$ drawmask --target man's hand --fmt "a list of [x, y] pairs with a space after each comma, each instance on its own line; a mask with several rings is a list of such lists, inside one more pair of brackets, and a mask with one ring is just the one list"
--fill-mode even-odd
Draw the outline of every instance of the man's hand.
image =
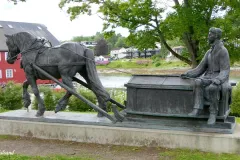
[[220, 85], [221, 83], [222, 82], [218, 79], [213, 79], [212, 82], [213, 84]]

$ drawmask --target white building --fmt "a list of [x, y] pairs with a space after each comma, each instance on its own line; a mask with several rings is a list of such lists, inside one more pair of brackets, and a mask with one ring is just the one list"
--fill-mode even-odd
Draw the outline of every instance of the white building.
[[95, 47], [97, 44], [97, 42], [93, 41], [81, 41], [80, 43], [86, 46], [87, 47]]
[[[178, 61], [179, 59], [174, 56], [170, 51], [169, 53], [166, 57], [166, 61]], [[172, 48], [174, 52], [175, 51], [177, 54], [181, 55], [182, 52], [184, 48], [184, 46], [177, 46]]]
[[128, 54], [128, 50], [124, 48], [120, 48], [122, 49], [117, 49], [111, 50], [110, 55], [110, 56], [116, 59], [118, 59], [125, 58]]

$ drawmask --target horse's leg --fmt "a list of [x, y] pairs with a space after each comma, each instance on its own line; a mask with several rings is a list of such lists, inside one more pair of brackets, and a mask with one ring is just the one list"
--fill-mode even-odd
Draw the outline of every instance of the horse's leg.
[[[107, 111], [107, 102], [99, 96], [97, 92], [96, 93], [96, 88], [91, 85], [89, 78], [86, 72], [82, 72], [80, 73], [79, 73], [86, 81], [89, 86], [96, 96], [98, 101], [99, 107], [105, 111]], [[99, 111], [97, 116], [99, 117], [103, 117], [103, 116]]]
[[[69, 97], [70, 98], [72, 94], [68, 91], [67, 91], [65, 95], [59, 100], [57, 105], [55, 109], [55, 113], [59, 112], [60, 110], [64, 110], [66, 107], [69, 101]], [[66, 75], [61, 75], [62, 79], [62, 82], [69, 87], [74, 90], [73, 84], [72, 83], [72, 78], [70, 76]]]
[[33, 92], [38, 102], [38, 110], [36, 114], [37, 117], [42, 116], [43, 116], [43, 115], [45, 111], [45, 107], [44, 102], [40, 95], [37, 85], [36, 80], [33, 76], [27, 76], [27, 80], [30, 85], [31, 85], [32, 89]]
[[65, 95], [59, 100], [57, 105], [55, 109], [55, 113], [59, 112], [60, 110], [64, 110], [66, 107], [68, 103], [69, 99], [70, 98], [72, 94], [71, 93], [67, 91]]
[[28, 108], [31, 103], [30, 95], [29, 94], [27, 90], [29, 85], [28, 81], [26, 79], [23, 83], [23, 93], [22, 97], [25, 109], [26, 107], [28, 112], [30, 110]]

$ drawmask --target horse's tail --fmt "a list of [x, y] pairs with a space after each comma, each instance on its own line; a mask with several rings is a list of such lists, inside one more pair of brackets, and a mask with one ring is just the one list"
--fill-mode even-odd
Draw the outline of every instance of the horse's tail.
[[102, 84], [98, 76], [94, 59], [94, 55], [93, 51], [89, 49], [85, 49], [85, 53], [84, 55], [86, 58], [86, 70], [88, 78], [90, 82], [89, 83], [91, 84], [89, 84], [94, 93], [101, 98], [104, 102], [108, 101], [110, 99], [110, 95], [109, 94], [105, 89]]

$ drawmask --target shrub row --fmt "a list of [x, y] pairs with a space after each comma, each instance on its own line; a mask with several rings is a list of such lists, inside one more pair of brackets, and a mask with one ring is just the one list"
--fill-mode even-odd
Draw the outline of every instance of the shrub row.
[[23, 107], [22, 100], [22, 85], [13, 83], [14, 82], [9, 82], [5, 85], [1, 85], [0, 90], [0, 110], [12, 110], [19, 109]]
[[[60, 98], [62, 98], [66, 92], [62, 90], [58, 91], [53, 90], [48, 87], [40, 87], [40, 91], [42, 94], [43, 92], [42, 97], [44, 100], [45, 105], [46, 109], [47, 110], [51, 111], [54, 110]], [[72, 111], [86, 112], [90, 112], [94, 111], [91, 107], [84, 102], [80, 100], [74, 96], [72, 96], [69, 101], [68, 105], [67, 110]], [[111, 89], [107, 91], [110, 93], [111, 98], [123, 104], [125, 99], [126, 99], [126, 94], [124, 90], [116, 89]], [[95, 104], [97, 104], [97, 99], [95, 95], [92, 91], [82, 87], [77, 90], [77, 92], [81, 95], [90, 101]], [[36, 109], [37, 109], [38, 104], [35, 97], [33, 104], [33, 108]], [[107, 102], [107, 110], [110, 111], [111, 111], [111, 105], [113, 105], [109, 102], [108, 104]]]
[[232, 98], [231, 111], [231, 115], [235, 116], [240, 117], [240, 83], [238, 83], [237, 86], [233, 87], [232, 94]]
[[[14, 110], [19, 109], [23, 107], [22, 100], [22, 85], [18, 84], [14, 84], [13, 82], [10, 82], [3, 86], [5, 87], [0, 87], [0, 110]], [[63, 97], [66, 92], [63, 90], [57, 91], [45, 86], [40, 86], [39, 89], [42, 94], [41, 95], [44, 99], [45, 107], [46, 105], [46, 110], [50, 110], [50, 111], [54, 110], [57, 103], [60, 98]], [[72, 96], [69, 101], [69, 103], [67, 109], [70, 111], [74, 111], [89, 112], [93, 111], [93, 109], [85, 103], [74, 96]], [[232, 115], [240, 117], [240, 83], [238, 83], [236, 87], [233, 87], [232, 95], [231, 114]], [[119, 89], [109, 89], [108, 92], [109, 92], [112, 99], [114, 99], [122, 104], [123, 104], [126, 99], [126, 94], [125, 90]], [[83, 96], [92, 102], [92, 103], [97, 104], [97, 99], [94, 93], [91, 91], [85, 88], [81, 87], [77, 91]], [[34, 98], [33, 104], [33, 108], [37, 109], [37, 104], [38, 106], [36, 99]], [[113, 105], [109, 102], [107, 106], [108, 111], [111, 111], [111, 105]]]

